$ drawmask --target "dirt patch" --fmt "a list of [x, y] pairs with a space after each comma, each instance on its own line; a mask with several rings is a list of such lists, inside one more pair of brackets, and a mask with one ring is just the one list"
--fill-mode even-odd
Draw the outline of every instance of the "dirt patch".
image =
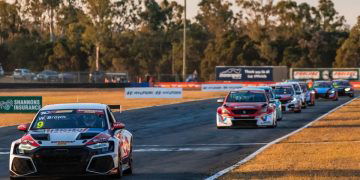
[[353, 112], [351, 113], [345, 111], [360, 109], [360, 100], [356, 100], [351, 103], [330, 114], [321, 120], [309, 127], [283, 141], [272, 146], [261, 153], [255, 158], [225, 175], [221, 179], [304, 179], [360, 179], [360, 113]]
[[[31, 90], [4, 90], [0, 91], [0, 96], [43, 96], [43, 105], [53, 104], [68, 103], [93, 103], [114, 104], [118, 104], [122, 105], [122, 110], [133, 108], [137, 108], [167, 104], [183, 102], [211, 98], [215, 98], [227, 95], [223, 92], [212, 92], [190, 91], [184, 91], [183, 98], [179, 99], [124, 99], [124, 89], [81, 89], [75, 90], [71, 89], [51, 90], [39, 90], [33, 89]], [[16, 125], [22, 123], [30, 122], [34, 116], [34, 114], [0, 114], [0, 126]]]

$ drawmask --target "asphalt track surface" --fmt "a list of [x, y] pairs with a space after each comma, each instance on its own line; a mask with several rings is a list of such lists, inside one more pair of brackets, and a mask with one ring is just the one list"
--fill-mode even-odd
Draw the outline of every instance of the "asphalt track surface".
[[[219, 171], [236, 163], [252, 153], [266, 144], [295, 130], [303, 126], [334, 108], [350, 100], [348, 97], [341, 97], [339, 101], [319, 100], [316, 102], [316, 106], [305, 109], [300, 114], [292, 113], [286, 113], [276, 129], [264, 128], [230, 129], [217, 129], [215, 123], [215, 116], [216, 108], [219, 106], [214, 99], [208, 100], [134, 110], [126, 111], [116, 117], [126, 124], [126, 128], [132, 132], [134, 136], [134, 174], [126, 176], [122, 179], [203, 179]], [[21, 137], [22, 133], [16, 130], [16, 127], [5, 127], [0, 129], [0, 179], [8, 179], [8, 154], [9, 148], [12, 141]]]

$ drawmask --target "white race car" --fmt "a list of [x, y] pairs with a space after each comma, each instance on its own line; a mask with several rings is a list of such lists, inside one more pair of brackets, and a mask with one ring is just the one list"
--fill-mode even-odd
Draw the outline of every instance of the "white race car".
[[46, 106], [39, 111], [31, 124], [25, 124], [18, 126], [18, 129], [26, 133], [23, 137], [13, 142], [11, 146], [9, 167], [10, 175], [10, 179], [45, 176], [75, 176], [98, 175], [111, 175], [116, 177], [120, 177], [125, 173], [132, 174], [132, 150], [133, 138], [131, 133], [125, 129], [124, 125], [116, 120], [109, 106], [101, 104], [61, 104], [59, 105], [50, 105]]

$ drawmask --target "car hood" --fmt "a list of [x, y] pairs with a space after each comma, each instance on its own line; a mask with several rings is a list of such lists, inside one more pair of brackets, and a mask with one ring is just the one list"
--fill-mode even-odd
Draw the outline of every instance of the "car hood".
[[286, 94], [282, 95], [277, 95], [281, 98], [278, 100], [284, 101], [285, 100], [289, 100], [293, 98], [293, 96], [289, 94]]
[[332, 88], [315, 88], [316, 92], [319, 93], [326, 93]]
[[103, 130], [105, 129], [91, 128], [76, 128], [72, 129], [68, 128], [70, 129], [54, 129], [34, 130], [29, 132], [29, 133], [35, 140], [40, 141], [41, 141], [41, 146], [72, 146], [83, 145], [90, 140], [99, 134], [103, 132], [103, 133], [107, 133], [108, 132]]
[[265, 102], [255, 102], [253, 103], [226, 103], [225, 106], [227, 107], [239, 109], [261, 109], [264, 104], [268, 104]]
[[338, 90], [339, 89], [351, 88], [351, 86], [337, 86]]

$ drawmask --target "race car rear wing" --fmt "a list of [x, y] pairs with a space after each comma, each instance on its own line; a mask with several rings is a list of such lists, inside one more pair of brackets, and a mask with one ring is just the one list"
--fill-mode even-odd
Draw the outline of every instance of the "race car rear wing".
[[108, 105], [108, 107], [112, 110], [120, 111], [121, 113], [121, 105]]

